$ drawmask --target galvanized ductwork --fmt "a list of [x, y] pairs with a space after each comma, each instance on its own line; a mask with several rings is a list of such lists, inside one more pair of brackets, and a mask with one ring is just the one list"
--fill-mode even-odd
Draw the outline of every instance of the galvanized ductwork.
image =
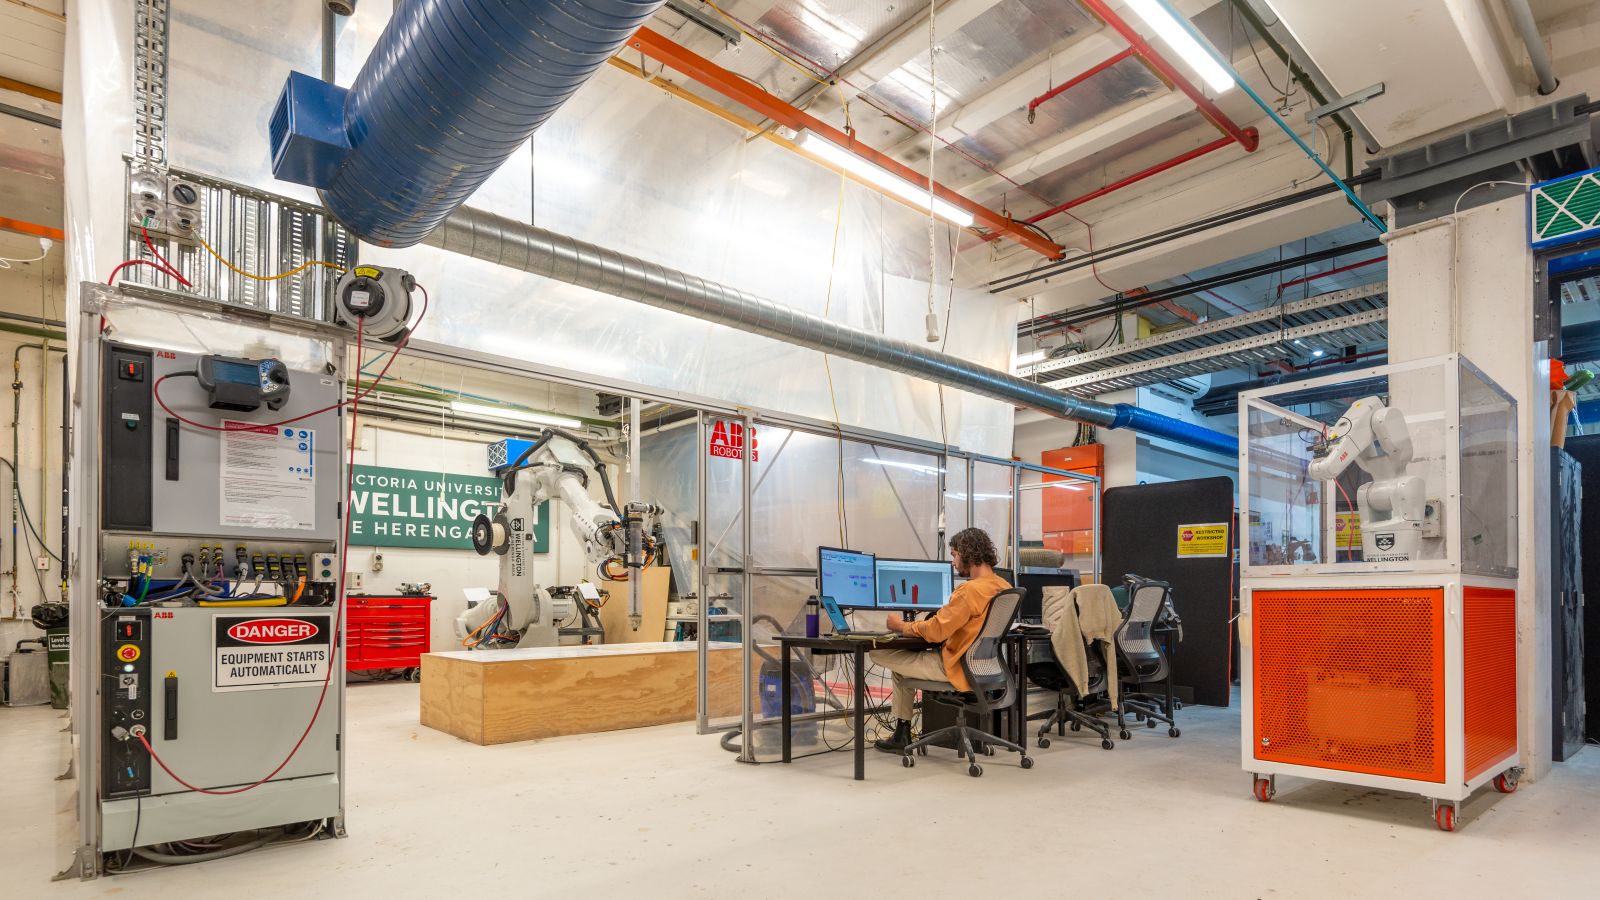
[[291, 73], [269, 124], [275, 176], [317, 188], [330, 212], [363, 241], [395, 248], [416, 244], [485, 182], [662, 4], [665, 0], [410, 0], [396, 4], [389, 22], [349, 91], [300, 73]]
[[1098, 427], [1127, 428], [1219, 453], [1237, 455], [1237, 441], [1230, 436], [1126, 404], [1111, 405], [1072, 397], [1023, 379], [905, 341], [856, 329], [723, 285], [514, 220], [465, 207], [448, 218], [424, 243], [477, 259], [513, 268], [896, 372], [902, 372], [940, 384]]

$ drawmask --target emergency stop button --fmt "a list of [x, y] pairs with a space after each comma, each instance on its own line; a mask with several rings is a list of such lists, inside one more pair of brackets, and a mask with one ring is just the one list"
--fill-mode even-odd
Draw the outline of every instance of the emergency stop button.
[[116, 652], [117, 658], [124, 662], [132, 662], [136, 661], [140, 658], [141, 652], [140, 648], [136, 645], [132, 644], [124, 644], [119, 647]]

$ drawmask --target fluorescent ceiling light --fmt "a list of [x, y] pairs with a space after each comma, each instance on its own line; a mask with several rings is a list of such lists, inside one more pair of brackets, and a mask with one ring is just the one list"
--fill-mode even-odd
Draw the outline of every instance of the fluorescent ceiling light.
[[451, 401], [450, 405], [453, 412], [483, 418], [509, 420], [528, 423], [571, 428], [581, 427], [583, 423], [576, 419], [549, 414], [461, 401]]
[[1126, 4], [1175, 52], [1199, 75], [1213, 91], [1219, 94], [1227, 91], [1235, 85], [1234, 79], [1222, 66], [1174, 16], [1172, 12], [1159, 0], [1125, 0]]
[[1016, 363], [1017, 366], [1024, 366], [1039, 362], [1045, 359], [1047, 355], [1047, 351], [1043, 349], [1037, 349], [1017, 356]]
[[924, 474], [938, 474], [944, 471], [942, 468], [928, 465], [895, 460], [887, 460], [879, 458], [862, 459], [861, 462], [889, 467], [900, 468]]
[[800, 147], [922, 209], [929, 210], [931, 201], [931, 213], [963, 227], [969, 227], [975, 222], [972, 214], [936, 196], [931, 196], [926, 184], [918, 186], [897, 176], [859, 156], [814, 133], [808, 131], [803, 133]]

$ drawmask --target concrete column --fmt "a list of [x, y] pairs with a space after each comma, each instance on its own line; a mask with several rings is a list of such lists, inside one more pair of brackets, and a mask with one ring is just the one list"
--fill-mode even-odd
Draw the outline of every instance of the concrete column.
[[1534, 260], [1527, 240], [1526, 199], [1518, 197], [1393, 232], [1386, 237], [1389, 255], [1389, 358], [1395, 363], [1460, 351], [1518, 401], [1518, 552], [1518, 692], [1521, 721], [1522, 764], [1531, 780], [1543, 776], [1551, 766], [1552, 717], [1549, 574], [1549, 357], [1546, 343], [1535, 343]]

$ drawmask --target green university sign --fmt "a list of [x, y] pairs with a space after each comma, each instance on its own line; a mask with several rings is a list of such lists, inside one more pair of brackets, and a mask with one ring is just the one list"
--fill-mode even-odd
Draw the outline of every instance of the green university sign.
[[[364, 465], [356, 465], [353, 469], [350, 538], [351, 545], [453, 549], [471, 550], [470, 529], [473, 518], [482, 513], [492, 518], [500, 504], [501, 481], [494, 477], [457, 474]], [[548, 500], [535, 509], [534, 553], [548, 553], [550, 540]]]

